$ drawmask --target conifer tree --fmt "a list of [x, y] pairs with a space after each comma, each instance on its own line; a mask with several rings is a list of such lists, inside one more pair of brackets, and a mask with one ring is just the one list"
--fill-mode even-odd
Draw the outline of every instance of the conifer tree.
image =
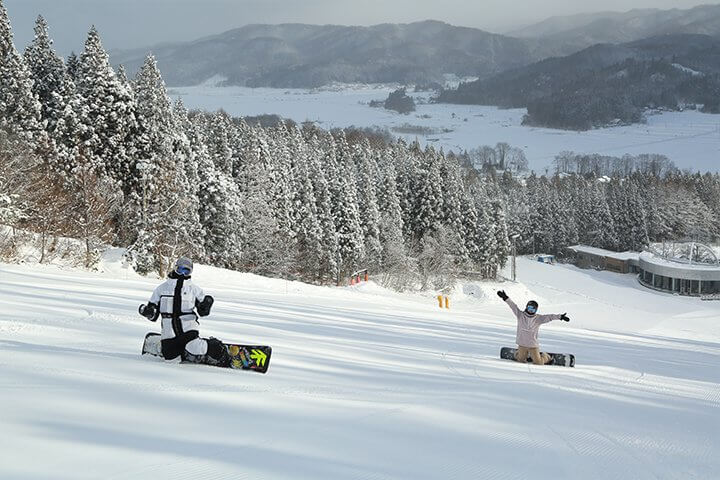
[[99, 174], [109, 176], [119, 183], [126, 194], [133, 188], [132, 182], [134, 175], [133, 135], [136, 129], [135, 108], [131, 90], [119, 81], [110, 65], [108, 56], [103, 47], [97, 30], [93, 27], [88, 35], [77, 73], [77, 91], [86, 109], [86, 114], [80, 119], [83, 123], [83, 142], [86, 160], [93, 163]]
[[[494, 242], [491, 259], [491, 264], [498, 268], [504, 268], [511, 249], [505, 213], [501, 200], [501, 193], [497, 185], [493, 183], [489, 187], [489, 210], [488, 215], [493, 226]], [[492, 274], [493, 279], [497, 275], [497, 271]]]
[[52, 41], [49, 36], [47, 24], [42, 16], [39, 16], [36, 22], [34, 39], [25, 50], [24, 58], [33, 79], [33, 92], [40, 102], [41, 108], [41, 119], [48, 133], [53, 133], [59, 120], [63, 113], [68, 97], [72, 94], [71, 85], [67, 77], [62, 59], [56, 54], [52, 47]]
[[384, 274], [383, 284], [398, 289], [404, 289], [411, 285], [412, 275], [416, 269], [408, 256], [408, 252], [403, 235], [403, 218], [396, 180], [396, 172], [394, 164], [393, 150], [387, 150], [386, 156], [380, 164], [380, 185], [377, 190], [378, 208], [381, 213], [379, 228], [380, 240], [382, 248], [382, 255], [381, 268]]
[[412, 231], [418, 240], [428, 233], [435, 231], [442, 223], [443, 199], [441, 171], [438, 158], [431, 149], [422, 154], [418, 152], [421, 156], [421, 163], [416, 172], [414, 202], [412, 214], [414, 226]]
[[467, 247], [465, 226], [463, 222], [462, 197], [465, 190], [461, 176], [459, 165], [455, 157], [445, 156], [441, 151], [438, 157], [442, 196], [441, 212], [442, 222], [445, 226], [451, 244], [449, 246], [457, 264], [467, 269], [470, 265], [470, 255]]
[[354, 145], [353, 157], [358, 175], [358, 194], [359, 210], [365, 244], [365, 259], [364, 266], [374, 270], [379, 266], [382, 259], [382, 244], [380, 238], [380, 211], [378, 207], [377, 196], [378, 166], [373, 154], [370, 150], [370, 145], [366, 141], [361, 144]]
[[291, 143], [295, 149], [292, 177], [294, 183], [293, 188], [293, 220], [296, 230], [297, 254], [297, 268], [311, 280], [316, 281], [323, 277], [323, 259], [326, 254], [323, 250], [323, 234], [318, 209], [318, 203], [313, 182], [311, 152], [297, 128], [291, 128], [288, 133], [293, 137]]
[[415, 230], [414, 207], [416, 200], [416, 185], [418, 177], [418, 171], [419, 167], [416, 155], [411, 152], [403, 141], [399, 140], [395, 145], [391, 146], [392, 156], [395, 162], [397, 175], [396, 181], [403, 222], [403, 232], [405, 238], [410, 239], [414, 237]]
[[[198, 160], [198, 176], [201, 182], [198, 189], [200, 223], [205, 234], [205, 258], [210, 264], [226, 268], [240, 268], [242, 264], [243, 227], [243, 209], [240, 189], [232, 176], [219, 169], [212, 159], [212, 155], [201, 150]], [[208, 145], [209, 137], [214, 133], [209, 127], [210, 122], [205, 121], [202, 115], [198, 115], [192, 119], [202, 138], [202, 145]]]
[[318, 276], [320, 280], [328, 279], [340, 283], [340, 250], [338, 230], [334, 213], [333, 194], [328, 177], [328, 163], [324, 163], [325, 160], [335, 160], [326, 158], [323, 153], [323, 142], [317, 136], [313, 136], [308, 143], [309, 149], [308, 156], [310, 177], [312, 181], [316, 204], [317, 219], [321, 235], [321, 256], [319, 260], [319, 269]]
[[37, 148], [36, 137], [42, 129], [40, 104], [36, 96], [33, 92], [33, 81], [29, 70], [24, 60], [15, 47], [10, 23], [7, 12], [1, 0], [0, 1], [0, 128], [26, 141], [33, 151]]
[[341, 131], [332, 145], [327, 151], [324, 160], [330, 174], [333, 212], [338, 241], [338, 252], [340, 272], [341, 276], [350, 275], [354, 269], [359, 268], [359, 262], [364, 256], [364, 250], [363, 233], [358, 206], [356, 173], [343, 130]]
[[290, 145], [291, 138], [285, 125], [281, 123], [278, 127], [267, 130], [270, 135], [268, 140], [272, 153], [267, 165], [270, 175], [270, 187], [272, 205], [280, 236], [286, 238], [288, 242], [294, 242], [296, 231], [294, 219], [293, 190], [294, 181], [292, 177], [293, 171], [292, 166], [293, 158], [297, 153], [300, 145]]
[[75, 52], [71, 52], [66, 60], [65, 65], [66, 72], [69, 79], [75, 84], [78, 82], [80, 67], [80, 61], [78, 57]]
[[232, 137], [232, 132], [233, 126], [230, 117], [224, 111], [219, 111], [210, 116], [207, 124], [208, 134], [206, 138], [208, 153], [217, 170], [224, 175], [232, 177], [233, 173], [233, 164], [232, 160], [234, 155]]
[[476, 253], [473, 259], [481, 269], [484, 278], [494, 277], [497, 269], [496, 264], [498, 246], [497, 241], [496, 228], [491, 216], [490, 201], [482, 184], [477, 184], [470, 187], [469, 196], [473, 202], [463, 206], [468, 213], [464, 223], [470, 243], [470, 249]]
[[141, 271], [157, 270], [162, 275], [170, 266], [169, 262], [180, 254], [189, 255], [194, 254], [195, 235], [199, 221], [196, 208], [197, 202], [192, 193], [183, 164], [188, 160], [182, 147], [183, 135], [179, 132], [165, 86], [153, 56], [149, 56], [135, 79], [137, 134], [135, 147], [136, 167], [139, 176], [134, 183], [138, 187], [133, 189], [130, 197], [138, 214], [138, 231], [142, 233], [135, 244], [136, 259]]

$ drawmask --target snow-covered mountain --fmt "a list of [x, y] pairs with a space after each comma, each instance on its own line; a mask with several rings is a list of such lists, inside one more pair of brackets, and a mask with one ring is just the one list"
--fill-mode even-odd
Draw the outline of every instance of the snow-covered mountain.
[[703, 5], [688, 9], [637, 9], [626, 12], [605, 12], [559, 17], [552, 17], [544, 21], [508, 33], [509, 36], [528, 39], [536, 39], [553, 45], [560, 51], [569, 54], [598, 43], [623, 43], [661, 35], [682, 34], [697, 34], [715, 36], [720, 35], [720, 5]]
[[[54, 266], [0, 264], [0, 412], [0, 479], [266, 478], [271, 479], [497, 479], [510, 478], [657, 479], [713, 478], [720, 469], [720, 370], [720, 303], [656, 293], [641, 287], [633, 277], [518, 260], [519, 284], [469, 284], [451, 294], [450, 310], [440, 310], [433, 296], [391, 293], [371, 282], [354, 287], [326, 288], [197, 266], [193, 279], [217, 299], [211, 316], [201, 322], [202, 333], [231, 341], [264, 343], [274, 346], [270, 371], [265, 375], [141, 358], [139, 354], [144, 334], [159, 327], [137, 315], [137, 305], [145, 301], [159, 280], [140, 277], [117, 262], [103, 262], [104, 273], [90, 273]], [[540, 331], [541, 344], [550, 351], [573, 352], [578, 357], [575, 369], [518, 364], [498, 359], [500, 347], [515, 342], [515, 320], [493, 291], [500, 286], [519, 302], [536, 298], [542, 312], [568, 312], [572, 322], [552, 322]]]
[[425, 21], [408, 24], [385, 24], [368, 27], [354, 26], [290, 24], [274, 25], [249, 25], [214, 36], [187, 43], [172, 44], [123, 52], [111, 52], [113, 64], [122, 64], [131, 72], [137, 72], [149, 50], [155, 55], [167, 83], [174, 86], [196, 85], [212, 78], [225, 78], [228, 85], [284, 87], [315, 87], [333, 82], [356, 83], [416, 83], [443, 82], [443, 74], [455, 74], [459, 76], [483, 76], [530, 63], [546, 56], [536, 42], [511, 38], [472, 28], [459, 27], [436, 21]]
[[551, 58], [527, 66], [461, 85], [455, 90], [442, 92], [440, 102], [463, 103], [528, 108], [528, 124], [583, 130], [609, 124], [616, 120], [627, 124], [640, 122], [646, 108], [682, 109], [686, 105], [702, 104], [706, 112], [716, 113], [720, 110], [717, 93], [720, 88], [720, 39], [712, 36], [693, 34], [660, 35], [624, 44], [598, 44], [568, 56]]

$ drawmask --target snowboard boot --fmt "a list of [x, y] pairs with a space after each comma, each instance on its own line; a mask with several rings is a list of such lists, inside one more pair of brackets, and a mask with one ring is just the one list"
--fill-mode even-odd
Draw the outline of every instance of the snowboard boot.
[[221, 341], [211, 336], [207, 341], [208, 346], [207, 355], [206, 354], [207, 359], [206, 363], [226, 368], [230, 366], [231, 362], [231, 358], [226, 346]]

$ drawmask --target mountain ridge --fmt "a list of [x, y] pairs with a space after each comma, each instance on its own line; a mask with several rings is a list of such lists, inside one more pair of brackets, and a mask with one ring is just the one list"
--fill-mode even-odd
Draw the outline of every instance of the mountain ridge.
[[[158, 45], [151, 48], [168, 84], [172, 86], [198, 85], [209, 78], [220, 76], [226, 78], [229, 85], [289, 87], [314, 87], [333, 82], [392, 83], [420, 83], [441, 82], [443, 74], [485, 77], [498, 72], [528, 64], [548, 55], [548, 50], [536, 42], [512, 38], [468, 27], [460, 27], [433, 20], [403, 24], [380, 24], [368, 27], [290, 23], [274, 25], [252, 24], [188, 42]], [[149, 49], [110, 52], [113, 64], [123, 64], [130, 73], [138, 71]]]
[[442, 91], [436, 101], [450, 103], [492, 105], [511, 108], [528, 108], [526, 123], [531, 125], [582, 130], [616, 123], [636, 123], [641, 121], [645, 108], [664, 108], [674, 110], [702, 103], [704, 111], [717, 113], [720, 90], [720, 38], [696, 34], [675, 34], [644, 39], [619, 45], [609, 44], [598, 44], [571, 55], [546, 59], [531, 65], [500, 73], [492, 77], [462, 84], [457, 89]]
[[507, 35], [528, 39], [532, 38], [555, 45], [563, 53], [568, 54], [598, 43], [623, 43], [670, 34], [701, 34], [713, 36], [720, 36], [720, 5], [707, 4], [685, 9], [635, 9], [624, 12], [602, 12], [567, 16], [551, 17], [541, 22], [508, 32]]

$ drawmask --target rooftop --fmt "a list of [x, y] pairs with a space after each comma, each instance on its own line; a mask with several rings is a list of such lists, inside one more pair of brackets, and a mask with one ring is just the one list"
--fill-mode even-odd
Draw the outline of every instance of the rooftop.
[[673, 259], [665, 258], [657, 254], [650, 251], [645, 251], [640, 254], [640, 258], [644, 261], [657, 265], [675, 268], [681, 268], [686, 270], [707, 271], [715, 272], [720, 271], [720, 264], [714, 263], [698, 263], [696, 262], [692, 263], [686, 259]]
[[626, 261], [627, 260], [637, 260], [641, 256], [639, 252], [628, 251], [624, 252], [618, 252], [607, 250], [601, 248], [582, 245], [575, 245], [568, 248], [578, 253], [583, 253]]

